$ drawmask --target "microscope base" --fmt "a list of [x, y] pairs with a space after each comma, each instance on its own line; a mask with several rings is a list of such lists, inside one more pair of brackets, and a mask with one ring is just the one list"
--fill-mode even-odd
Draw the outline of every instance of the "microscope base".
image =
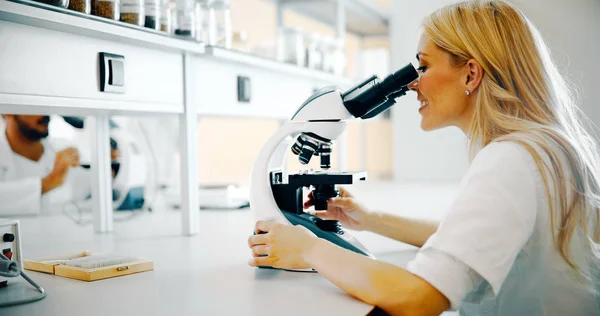
[[340, 229], [337, 232], [333, 231], [327, 231], [317, 226], [316, 222], [322, 220], [318, 217], [307, 213], [297, 214], [286, 211], [282, 211], [283, 214], [292, 225], [300, 225], [307, 228], [320, 238], [327, 240], [332, 243], [344, 248], [375, 259], [374, 255], [369, 252], [364, 245], [363, 245], [354, 237], [344, 230]]

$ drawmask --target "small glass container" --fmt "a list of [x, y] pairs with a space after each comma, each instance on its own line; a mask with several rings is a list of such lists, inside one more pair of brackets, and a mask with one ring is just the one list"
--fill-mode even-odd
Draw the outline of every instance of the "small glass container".
[[37, 0], [38, 2], [50, 5], [59, 7], [66, 8], [69, 6], [69, 0]]
[[343, 39], [336, 39], [332, 48], [333, 49], [332, 56], [333, 56], [332, 63], [332, 72], [337, 75], [341, 76], [345, 74], [346, 68], [346, 56], [344, 48], [344, 44]]
[[144, 18], [144, 27], [156, 30], [160, 30], [161, 26], [161, 20], [160, 22], [161, 14], [161, 0], [144, 0], [144, 9], [145, 13]]
[[120, 16], [120, 0], [94, 0], [94, 6], [93, 11], [96, 16], [104, 17], [109, 19], [118, 20]]
[[176, 25], [174, 33], [179, 36], [191, 38], [195, 38], [196, 34], [195, 12], [194, 7], [194, 0], [178, 0], [177, 3]]
[[212, 0], [197, 0], [195, 3], [196, 27], [196, 34], [195, 39], [200, 42], [208, 43], [209, 16], [210, 7], [212, 3]]
[[120, 21], [140, 26], [144, 26], [145, 18], [145, 5], [144, 0], [121, 0], [121, 8]]
[[173, 22], [172, 17], [175, 11], [175, 8], [173, 4], [168, 0], [163, 0], [162, 3], [161, 7], [160, 20], [160, 30], [169, 34], [173, 33]]
[[334, 40], [328, 37], [324, 37], [320, 42], [317, 49], [320, 51], [322, 58], [322, 65], [321, 70], [328, 72], [333, 72], [333, 68], [334, 58], [333, 54], [335, 45]]
[[322, 70], [323, 68], [323, 56], [321, 51], [319, 48], [322, 41], [322, 37], [318, 34], [314, 34], [308, 38], [307, 51], [306, 66], [311, 69]]
[[223, 47], [227, 49], [231, 49], [232, 43], [232, 34], [233, 36], [231, 19], [230, 0], [213, 0], [212, 7], [214, 12], [216, 25], [214, 30], [215, 34], [215, 39], [216, 45]]
[[214, 6], [215, 6], [215, 0], [209, 0], [204, 17], [205, 19], [204, 23], [204, 27], [206, 34], [206, 43], [211, 46], [217, 46], [217, 30], [218, 26], [216, 14]]
[[92, 13], [91, 12], [92, 5], [91, 0], [69, 0], [69, 2], [68, 9], [88, 14]]
[[298, 28], [288, 28], [283, 30], [283, 53], [282, 51], [283, 56], [282, 61], [286, 63], [294, 64], [300, 66], [304, 66], [306, 62], [306, 51], [305, 40], [304, 35], [302, 29]]

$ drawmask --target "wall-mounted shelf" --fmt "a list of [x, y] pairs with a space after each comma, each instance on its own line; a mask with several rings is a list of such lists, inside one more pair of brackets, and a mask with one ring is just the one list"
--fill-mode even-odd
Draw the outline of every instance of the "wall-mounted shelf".
[[289, 75], [306, 78], [338, 85], [346, 85], [351, 84], [352, 80], [350, 78], [336, 75], [322, 71], [305, 68], [254, 55], [225, 49], [218, 47], [207, 46], [205, 54], [206, 55], [229, 61], [231, 62], [252, 65], [266, 70], [270, 70]]
[[217, 116], [289, 120], [301, 104], [316, 90], [326, 86], [336, 86], [343, 90], [347, 90], [352, 83], [351, 79], [316, 70], [309, 69], [248, 54], [215, 47], [207, 47], [205, 54], [192, 57], [191, 67], [193, 87], [191, 100], [196, 105], [198, 114], [202, 116]]
[[45, 4], [28, 0], [0, 0], [0, 20], [43, 28], [57, 31], [99, 39], [151, 48], [159, 48], [165, 50], [190, 52], [200, 54], [204, 52], [204, 44], [189, 40], [173, 37], [165, 33], [126, 23]]
[[[337, 28], [338, 21], [344, 22], [346, 31], [356, 34], [363, 37], [370, 36], [388, 36], [389, 15], [384, 9], [374, 4], [369, 0], [268, 0], [279, 5], [284, 9], [288, 9]], [[343, 11], [345, 17], [340, 20], [338, 12], [338, 3], [342, 5]]]

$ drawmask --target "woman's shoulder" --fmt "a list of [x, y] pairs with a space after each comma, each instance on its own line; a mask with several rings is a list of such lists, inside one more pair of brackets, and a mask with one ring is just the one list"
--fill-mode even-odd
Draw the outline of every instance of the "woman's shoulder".
[[534, 155], [545, 161], [547, 160], [541, 148], [526, 135], [520, 135], [514, 134], [509, 137], [505, 137], [497, 139], [484, 146], [476, 155], [472, 161], [467, 172], [467, 176], [471, 176], [477, 174], [486, 174], [492, 177], [529, 177], [533, 179], [539, 180], [540, 176], [539, 168]]
[[541, 171], [538, 167], [542, 165], [552, 166], [552, 160], [547, 150], [559, 153], [558, 159], [562, 161], [564, 158], [556, 147], [549, 142], [547, 137], [535, 132], [515, 132], [496, 139], [491, 142], [482, 148], [474, 158], [469, 169], [479, 170], [484, 169], [489, 169], [496, 174], [515, 175], [521, 174], [523, 176], [530, 175], [541, 182]]
[[491, 142], [485, 146], [478, 152], [471, 165], [484, 164], [495, 164], [500, 165], [515, 164], [515, 163], [519, 164], [527, 162], [531, 159], [531, 154], [525, 146], [525, 142], [509, 139], [499, 139]]

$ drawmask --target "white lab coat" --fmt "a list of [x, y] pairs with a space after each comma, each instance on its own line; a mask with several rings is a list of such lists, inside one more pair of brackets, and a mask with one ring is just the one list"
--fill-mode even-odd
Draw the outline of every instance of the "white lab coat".
[[63, 185], [42, 195], [41, 190], [41, 180], [53, 170], [55, 159], [56, 149], [49, 140], [43, 140], [44, 152], [39, 161], [32, 161], [13, 152], [7, 140], [4, 128], [0, 128], [0, 217], [7, 216], [32, 215], [61, 212], [68, 202], [83, 200], [88, 197], [91, 191], [91, 178], [89, 170], [78, 167], [71, 168]]
[[[574, 278], [571, 269], [559, 254], [554, 245], [550, 221], [550, 211], [544, 180], [533, 157], [525, 147], [514, 142], [492, 142], [477, 153], [462, 181], [458, 196], [437, 229], [420, 250], [415, 259], [408, 264], [407, 269], [431, 284], [448, 298], [453, 309], [459, 309], [460, 315], [564, 315], [577, 316], [600, 315], [600, 284], [597, 259], [593, 256], [581, 229], [577, 228], [571, 240], [571, 258], [582, 270], [593, 274], [591, 281]], [[529, 141], [526, 134], [515, 134], [532, 145], [547, 165], [551, 166], [550, 158], [540, 147]], [[558, 180], [568, 182], [572, 176], [565, 155], [560, 157], [566, 177]], [[545, 176], [549, 181], [552, 200], [558, 200], [553, 191], [552, 173], [545, 171]], [[593, 233], [595, 226], [591, 220], [589, 230]], [[560, 153], [562, 149], [557, 146], [552, 149]], [[589, 209], [591, 218], [596, 209]]]

